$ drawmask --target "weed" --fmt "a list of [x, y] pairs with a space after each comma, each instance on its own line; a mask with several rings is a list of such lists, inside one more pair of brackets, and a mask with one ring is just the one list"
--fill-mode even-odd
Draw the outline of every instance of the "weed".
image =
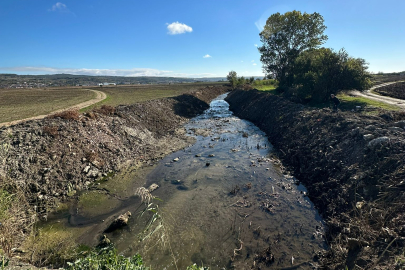
[[129, 258], [123, 256], [118, 254], [117, 250], [111, 245], [108, 246], [100, 249], [96, 249], [92, 250], [89, 255], [87, 250], [80, 253], [83, 254], [88, 254], [87, 256], [81, 256], [73, 262], [68, 262], [67, 265], [68, 265], [67, 270], [84, 270], [103, 269], [126, 270], [146, 270], [150, 268], [144, 266], [143, 261], [140, 255], [135, 255]]

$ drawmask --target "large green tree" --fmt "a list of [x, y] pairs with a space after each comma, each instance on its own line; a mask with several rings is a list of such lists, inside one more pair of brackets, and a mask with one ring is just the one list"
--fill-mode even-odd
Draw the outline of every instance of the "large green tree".
[[276, 13], [269, 17], [263, 30], [260, 35], [262, 46], [258, 48], [261, 55], [261, 60], [264, 70], [267, 75], [272, 75], [278, 80], [281, 87], [290, 87], [293, 82], [293, 75], [292, 71], [294, 66], [294, 62], [301, 52], [310, 49], [316, 48], [321, 45], [328, 39], [324, 33], [325, 27], [323, 17], [318, 13], [309, 14], [296, 11], [292, 11], [284, 14]]

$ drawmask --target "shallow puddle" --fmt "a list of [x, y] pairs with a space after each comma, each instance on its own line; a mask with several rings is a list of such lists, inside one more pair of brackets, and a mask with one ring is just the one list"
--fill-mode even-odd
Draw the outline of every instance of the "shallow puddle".
[[[123, 194], [109, 194], [111, 202], [102, 215], [97, 207], [97, 213], [88, 214], [92, 208], [82, 209], [76, 205], [76, 213], [71, 209], [69, 218], [64, 220], [67, 228], [77, 226], [88, 227], [87, 233], [79, 241], [93, 245], [111, 220], [113, 215], [117, 215], [129, 210], [133, 213], [128, 226], [107, 235], [122, 254], [129, 256], [138, 253], [142, 255], [146, 264], [154, 269], [184, 269], [194, 263], [216, 269], [249, 269], [253, 268], [270, 269], [290, 268], [295, 269], [312, 269], [313, 259], [316, 253], [327, 248], [323, 239], [324, 226], [313, 205], [305, 195], [306, 190], [295, 178], [282, 174], [279, 161], [271, 157], [272, 147], [263, 133], [251, 123], [232, 116], [227, 103], [223, 100], [226, 95], [222, 95], [210, 103], [211, 107], [204, 114], [193, 119], [186, 127], [191, 136], [196, 136], [197, 142], [188, 148], [170, 155], [163, 159], [155, 168], [137, 171], [130, 175], [132, 182]], [[141, 202], [139, 197], [131, 196], [139, 186], [149, 187], [154, 182], [160, 187], [151, 193], [158, 199], [152, 200], [148, 211], [144, 211], [147, 205]], [[87, 194], [88, 201], [97, 201]]]

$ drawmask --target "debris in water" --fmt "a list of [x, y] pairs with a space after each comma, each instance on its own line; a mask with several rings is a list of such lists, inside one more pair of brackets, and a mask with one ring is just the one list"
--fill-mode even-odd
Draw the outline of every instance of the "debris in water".
[[153, 183], [153, 185], [152, 183], [148, 189], [149, 192], [151, 192], [157, 189], [158, 187], [159, 189], [159, 185], [158, 185], [155, 183]]
[[175, 158], [172, 160], [175, 162], [179, 161], [179, 157]]

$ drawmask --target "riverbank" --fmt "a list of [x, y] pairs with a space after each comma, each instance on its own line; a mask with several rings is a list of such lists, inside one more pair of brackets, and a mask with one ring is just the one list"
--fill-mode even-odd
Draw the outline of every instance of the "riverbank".
[[327, 222], [328, 227], [327, 238], [330, 248], [320, 259], [325, 269], [366, 269], [402, 269], [404, 263], [405, 229], [405, 198], [404, 193], [405, 161], [405, 123], [400, 113], [381, 112], [380, 116], [368, 116], [353, 112], [344, 112], [334, 113], [329, 109], [320, 109], [308, 108], [273, 95], [253, 90], [249, 91], [238, 91], [231, 92], [226, 101], [230, 103], [230, 109], [239, 117], [253, 122], [265, 132], [276, 149], [283, 163], [296, 177], [302, 181], [309, 191], [309, 196]]
[[[4, 252], [12, 256], [27, 235], [31, 232], [30, 228], [35, 215], [46, 221], [48, 215], [59, 203], [73, 198], [77, 191], [88, 189], [97, 182], [106, 180], [114, 174], [130, 166], [149, 166], [168, 154], [188, 146], [194, 141], [185, 134], [185, 129], [181, 126], [191, 118], [201, 113], [209, 107], [208, 102], [220, 94], [230, 91], [226, 86], [215, 86], [200, 89], [190, 94], [186, 94], [175, 97], [149, 101], [128, 106], [104, 107], [81, 115], [74, 112], [63, 113], [40, 120], [29, 121], [9, 127], [0, 129], [0, 188], [4, 197], [9, 198], [8, 194], [20, 194], [22, 207], [17, 211], [20, 215], [11, 216], [2, 220], [0, 245]], [[16, 218], [24, 221], [16, 230], [12, 230]]]

